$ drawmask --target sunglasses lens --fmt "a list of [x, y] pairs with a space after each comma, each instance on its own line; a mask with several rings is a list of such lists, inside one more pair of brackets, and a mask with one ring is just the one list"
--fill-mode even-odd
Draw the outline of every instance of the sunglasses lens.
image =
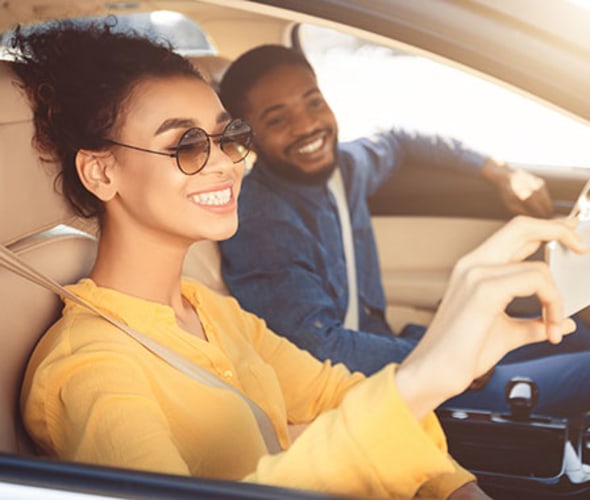
[[177, 159], [180, 169], [185, 173], [190, 175], [196, 173], [204, 167], [207, 161], [209, 154], [209, 140], [205, 132], [197, 127], [186, 131], [181, 138], [177, 146]]
[[235, 163], [237, 163], [244, 159], [248, 154], [250, 150], [252, 141], [252, 131], [249, 125], [245, 122], [239, 119], [235, 119], [229, 123], [225, 129], [220, 141], [221, 147], [225, 154]]

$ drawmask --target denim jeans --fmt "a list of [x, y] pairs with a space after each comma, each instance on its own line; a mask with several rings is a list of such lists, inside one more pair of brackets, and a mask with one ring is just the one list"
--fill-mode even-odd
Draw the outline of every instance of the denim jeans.
[[[574, 318], [578, 327], [576, 332], [565, 337], [560, 344], [556, 345], [546, 342], [541, 342], [522, 347], [506, 355], [496, 366], [492, 376], [483, 388], [476, 390], [467, 390], [444, 403], [442, 407], [451, 408], [476, 409], [503, 412], [510, 411], [505, 396], [505, 388], [510, 379], [517, 376], [523, 376], [532, 379], [538, 387], [538, 400], [532, 413], [557, 417], [575, 416], [590, 411], [590, 331], [584, 323]], [[408, 341], [414, 341], [420, 336], [418, 324], [408, 327]]]

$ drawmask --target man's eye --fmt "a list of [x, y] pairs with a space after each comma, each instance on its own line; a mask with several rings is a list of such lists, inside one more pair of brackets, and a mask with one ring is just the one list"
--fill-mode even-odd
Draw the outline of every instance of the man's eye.
[[310, 101], [310, 107], [315, 108], [317, 108], [316, 109], [324, 106], [325, 102], [323, 99], [319, 98], [318, 98]]
[[268, 120], [266, 124], [271, 127], [280, 125], [281, 124], [285, 122], [285, 118], [281, 116], [276, 116], [278, 117], [274, 117]]

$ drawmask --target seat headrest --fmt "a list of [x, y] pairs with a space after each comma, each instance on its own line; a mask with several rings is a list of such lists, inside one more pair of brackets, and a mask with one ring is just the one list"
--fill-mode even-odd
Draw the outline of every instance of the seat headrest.
[[231, 60], [222, 56], [210, 55], [202, 55], [200, 56], [185, 56], [200, 72], [208, 83], [218, 92], [220, 83], [226, 70], [231, 65]]
[[73, 215], [64, 199], [54, 188], [56, 169], [54, 165], [41, 162], [37, 150], [32, 146], [31, 139], [33, 132], [32, 114], [27, 100], [23, 92], [18, 86], [18, 79], [12, 70], [10, 61], [0, 61], [0, 129], [0, 243], [9, 244], [29, 235], [71, 220]]
[[[51, 291], [29, 281], [0, 266], [0, 314], [2, 318], [0, 359], [0, 452], [21, 453], [28, 453], [32, 451], [21, 428], [18, 406], [19, 393], [22, 379], [27, 361], [38, 339], [58, 317], [63, 306], [58, 296]], [[96, 255], [96, 241], [93, 237], [66, 226], [60, 226], [24, 239], [13, 245], [11, 249], [28, 264], [48, 275], [61, 284], [73, 283], [88, 275]]]

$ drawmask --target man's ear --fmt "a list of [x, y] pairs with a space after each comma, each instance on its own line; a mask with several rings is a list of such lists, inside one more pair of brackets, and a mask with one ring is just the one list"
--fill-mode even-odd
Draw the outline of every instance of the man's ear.
[[114, 158], [110, 152], [100, 152], [85, 150], [79, 150], [76, 155], [76, 168], [80, 180], [86, 189], [92, 193], [99, 199], [104, 202], [111, 200], [115, 195], [117, 191], [112, 168], [114, 162]]

